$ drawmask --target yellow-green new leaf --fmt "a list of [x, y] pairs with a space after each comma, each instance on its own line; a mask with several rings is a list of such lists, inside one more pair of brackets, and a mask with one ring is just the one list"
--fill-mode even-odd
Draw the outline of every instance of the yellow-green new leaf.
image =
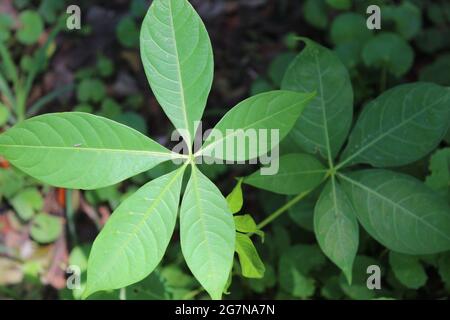
[[305, 107], [314, 97], [316, 93], [299, 93], [291, 91], [278, 90], [262, 93], [249, 98], [241, 102], [224, 115], [224, 116], [214, 128], [199, 153], [204, 156], [229, 161], [245, 161], [250, 159], [254, 159], [269, 152], [280, 143], [292, 128]]
[[182, 202], [180, 212], [180, 223], [181, 245], [182, 251], [188, 266], [196, 278], [213, 299], [220, 299], [227, 282], [232, 265], [235, 246], [235, 228], [233, 218], [225, 199], [216, 186], [193, 165], [192, 172]]
[[175, 155], [154, 141], [135, 130], [119, 123], [94, 115], [78, 112], [54, 113], [35, 117], [20, 123], [0, 136], [0, 154], [6, 158], [15, 166], [36, 179], [54, 186], [77, 189], [94, 189], [109, 186], [149, 169], [162, 162], [170, 159]]
[[261, 237], [261, 238], [264, 243], [264, 237], [265, 235], [263, 231], [259, 230], [257, 225], [252, 216], [248, 214], [243, 214], [245, 215], [236, 215], [234, 216], [234, 220], [235, 226], [237, 231], [244, 233], [256, 234]]
[[324, 253], [343, 271], [349, 283], [352, 283], [352, 269], [354, 260], [357, 252], [359, 239], [359, 230], [356, 215], [352, 206], [348, 198], [337, 181], [333, 176], [322, 192], [320, 197], [315, 207], [314, 218], [314, 230], [319, 244]]
[[142, 24], [140, 39], [141, 58], [150, 85], [158, 101], [169, 118], [190, 146], [196, 129], [194, 122], [201, 119], [212, 83], [213, 77], [213, 55], [209, 36], [202, 21], [188, 1], [184, 0], [154, 0], [147, 13]]
[[339, 174], [343, 187], [354, 207], [358, 219], [366, 231], [374, 238], [388, 248], [396, 252], [414, 255], [431, 254], [450, 250], [450, 207], [441, 196], [416, 179], [410, 176], [386, 170], [374, 169], [360, 171], [345, 175]]
[[236, 230], [240, 232], [247, 233], [254, 233], [258, 231], [258, 230], [257, 226], [252, 216], [248, 214], [244, 214], [246, 215], [238, 215], [234, 216], [234, 219]]
[[94, 242], [89, 258], [88, 269], [87, 288], [84, 294], [85, 297], [97, 291], [121, 288], [142, 280], [153, 271], [162, 258], [172, 235], [175, 226], [185, 165], [175, 171], [153, 180], [145, 185], [119, 205]]
[[236, 185], [233, 189], [232, 191], [226, 198], [228, 205], [232, 214], [234, 214], [238, 212], [242, 209], [243, 203], [243, 196], [242, 189], [241, 185], [242, 185], [243, 178], [239, 178], [239, 179]]
[[240, 233], [236, 233], [236, 251], [239, 257], [242, 273], [243, 276], [247, 278], [262, 278], [264, 275], [265, 269], [264, 265], [259, 256], [257, 251], [250, 238], [246, 235]]

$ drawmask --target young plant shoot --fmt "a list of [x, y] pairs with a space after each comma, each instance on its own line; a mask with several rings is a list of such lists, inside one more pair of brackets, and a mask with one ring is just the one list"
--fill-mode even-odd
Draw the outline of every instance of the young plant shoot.
[[[62, 92], [38, 98], [46, 82], [72, 75], [70, 51], [76, 44], [99, 39], [87, 36], [96, 25], [69, 31], [62, 50], [57, 50], [57, 65], [34, 87], [38, 75], [46, 68], [46, 54], [63, 24], [53, 30], [39, 51], [29, 77], [23, 77], [15, 65], [22, 53], [16, 43], [37, 43], [43, 28], [26, 28], [29, 33], [0, 45], [0, 188], [0, 198], [7, 199], [0, 213], [0, 239], [5, 229], [16, 234], [26, 234], [43, 245], [72, 250], [69, 259], [51, 261], [50, 266], [82, 266], [80, 273], [88, 273], [79, 288], [69, 288], [63, 274], [57, 292], [62, 299], [67, 290], [72, 298], [93, 298], [109, 294], [121, 299], [148, 298], [166, 299], [221, 298], [227, 293], [231, 299], [263, 298], [298, 299], [447, 298], [450, 291], [450, 90], [448, 42], [444, 40], [450, 20], [450, 6], [443, 1], [430, 4], [420, 1], [380, 1], [377, 28], [368, 28], [365, 1], [274, 1], [263, 10], [249, 9], [239, 0], [233, 8], [217, 6], [228, 20], [226, 41], [217, 41], [219, 98], [210, 97], [215, 71], [211, 40], [202, 20], [188, 0], [155, 0], [151, 1], [132, 0], [128, 14], [106, 5], [94, 15], [113, 12], [117, 15], [98, 47], [115, 49], [86, 52], [86, 60], [99, 60], [95, 68], [78, 62], [73, 79], [78, 81], [74, 112], [48, 113], [31, 118]], [[254, 38], [257, 43], [234, 43], [234, 34], [248, 26], [240, 16], [237, 20], [230, 10], [242, 10], [253, 17], [263, 11], [264, 25], [241, 39]], [[74, 212], [86, 213], [97, 237], [92, 245], [76, 234]], [[145, 135], [149, 123], [172, 123], [162, 131], [177, 144], [172, 149]], [[322, 33], [334, 48], [330, 50], [308, 38], [297, 36], [293, 25], [303, 13], [305, 24], [298, 24], [303, 35]], [[244, 72], [253, 82], [252, 95], [231, 108], [206, 108], [208, 101], [240, 101], [249, 87]], [[44, 211], [54, 190], [44, 184], [67, 189], [56, 213]], [[16, 26], [0, 13], [0, 40], [6, 39]], [[283, 47], [280, 43], [285, 35], [285, 51], [274, 58], [266, 76], [260, 74], [260, 65]], [[155, 109], [141, 86], [144, 73], [153, 94], [162, 110]], [[19, 267], [40, 277], [41, 269], [26, 261]], [[233, 58], [218, 50], [230, 43], [239, 49]], [[203, 134], [204, 119], [222, 118]], [[238, 181], [226, 198], [222, 192], [234, 178]], [[230, 66], [222, 61], [242, 61], [229, 72], [237, 77], [227, 77]], [[0, 246], [0, 266], [4, 256], [14, 251]], [[18, 223], [27, 232], [16, 232], [10, 216]], [[69, 242], [64, 242], [64, 220], [68, 226]], [[208, 26], [212, 36], [223, 24]], [[42, 1], [46, 13], [54, 1]], [[134, 58], [139, 46], [142, 65]], [[289, 13], [281, 24], [279, 14]], [[250, 164], [232, 168], [226, 164]], [[157, 111], [169, 120], [160, 121]], [[436, 60], [422, 68], [423, 62]]]
[[[89, 257], [86, 288], [83, 296], [87, 297], [98, 291], [122, 288], [142, 280], [154, 270], [162, 259], [174, 231], [178, 213], [180, 217], [180, 233], [182, 253], [190, 270], [213, 299], [220, 299], [229, 278], [234, 256], [236, 232], [232, 214], [226, 200], [217, 187], [197, 168], [196, 161], [205, 155], [225, 160], [236, 158], [230, 153], [215, 153], [216, 147], [225, 146], [239, 136], [227, 130], [277, 130], [281, 141], [288, 134], [306, 105], [315, 96], [314, 91], [301, 93], [284, 90], [271, 91], [244, 100], [226, 114], [214, 130], [222, 135], [220, 139], [208, 139], [200, 150], [194, 152], [192, 148], [198, 123], [202, 117], [213, 80], [213, 52], [208, 34], [202, 21], [187, 0], [154, 0], [142, 23], [140, 38], [141, 59], [150, 85], [160, 105], [188, 146], [188, 154], [175, 153], [133, 129], [108, 119], [83, 112], [70, 112], [46, 114], [23, 121], [0, 136], [0, 153], [15, 166], [31, 176], [51, 185], [66, 188], [89, 190], [109, 186], [148, 170], [165, 161], [176, 160], [181, 163], [178, 169], [149, 182], [120, 204], [95, 240]], [[257, 154], [244, 150], [238, 160], [248, 160], [247, 155], [261, 156], [277, 145], [279, 141], [266, 148], [258, 149]], [[189, 166], [190, 170], [186, 188], [182, 197], [182, 181]]]

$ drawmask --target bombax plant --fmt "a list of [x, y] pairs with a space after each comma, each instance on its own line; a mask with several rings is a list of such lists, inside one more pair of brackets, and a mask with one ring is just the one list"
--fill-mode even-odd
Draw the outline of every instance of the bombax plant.
[[244, 183], [290, 197], [286, 204], [258, 225], [261, 228], [281, 214], [292, 208], [301, 200], [313, 201], [313, 228], [319, 245], [327, 257], [341, 269], [350, 284], [352, 280], [352, 268], [359, 246], [359, 224], [377, 241], [394, 252], [410, 255], [422, 255], [433, 254], [450, 250], [450, 208], [446, 199], [418, 179], [406, 174], [405, 166], [428, 156], [440, 143], [449, 129], [450, 119], [450, 89], [434, 84], [421, 82], [402, 84], [383, 92], [373, 100], [366, 104], [357, 119], [353, 122], [353, 90], [348, 71], [334, 52], [308, 39], [300, 38], [306, 45], [287, 69], [281, 85], [282, 89], [300, 92], [317, 91], [317, 95], [305, 109], [287, 138], [291, 152], [280, 157], [280, 169], [276, 175], [262, 176], [257, 172], [245, 178]]
[[[154, 0], [142, 24], [140, 39], [141, 57], [149, 83], [158, 101], [172, 123], [182, 136], [188, 150], [187, 154], [174, 153], [133, 129], [108, 119], [86, 113], [77, 112], [55, 113], [38, 116], [19, 123], [0, 136], [0, 153], [15, 166], [40, 181], [59, 187], [88, 190], [109, 186], [147, 170], [165, 161], [178, 160], [180, 167], [174, 171], [149, 182], [124, 201], [114, 212], [94, 242], [89, 259], [85, 298], [97, 291], [121, 288], [142, 280], [151, 273], [162, 259], [173, 232], [179, 211], [181, 248], [188, 267], [213, 299], [221, 298], [231, 271], [235, 247], [236, 232], [231, 210], [218, 188], [198, 168], [195, 163], [204, 155], [222, 160], [248, 160], [276, 147], [276, 143], [256, 151], [250, 146], [236, 157], [232, 153], [212, 152], [238, 138], [240, 130], [277, 130], [280, 140], [284, 138], [295, 124], [305, 106], [314, 96], [314, 90], [305, 93], [283, 90], [267, 92], [245, 100], [230, 110], [220, 121], [214, 130], [221, 133], [219, 138], [207, 140], [200, 150], [193, 150], [192, 146], [198, 123], [201, 119], [213, 79], [213, 54], [208, 34], [201, 20], [187, 0]], [[184, 175], [190, 167], [190, 175], [180, 204]]]

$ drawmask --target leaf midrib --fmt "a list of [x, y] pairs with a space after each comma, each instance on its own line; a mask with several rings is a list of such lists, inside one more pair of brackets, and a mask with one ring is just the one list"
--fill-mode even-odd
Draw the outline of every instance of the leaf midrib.
[[333, 168], [333, 161], [331, 151], [328, 128], [327, 115], [325, 107], [325, 101], [323, 91], [323, 87], [321, 70], [320, 65], [318, 61], [317, 54], [315, 54], [314, 57], [315, 59], [316, 69], [318, 73], [319, 83], [320, 99], [322, 107], [322, 116], [324, 124], [323, 124], [325, 139], [326, 146], [327, 150], [327, 154], [328, 162], [330, 168]]
[[181, 72], [181, 68], [178, 49], [176, 38], [174, 19], [174, 13], [172, 9], [172, 0], [169, 0], [168, 3], [170, 14], [171, 33], [172, 33], [174, 49], [175, 49], [176, 66], [179, 83], [179, 88], [181, 97], [183, 117], [185, 122], [186, 128], [188, 132], [188, 137], [185, 137], [190, 140], [185, 142], [187, 143], [189, 151], [191, 148], [191, 139], [190, 135], [191, 135], [189, 123], [188, 118], [186, 111], [186, 103], [185, 98], [184, 87]]
[[[280, 173], [276, 174], [276, 177], [279, 178], [279, 177], [305, 175], [312, 175], [320, 173], [327, 173], [328, 170], [326, 169], [319, 169], [315, 170], [301, 171], [294, 172]], [[258, 174], [251, 179], [254, 180], [266, 179], [266, 176]]]
[[1, 144], [0, 148], [19, 148], [40, 149], [49, 150], [72, 151], [82, 151], [99, 152], [103, 151], [109, 153], [113, 153], [138, 154], [156, 156], [166, 157], [177, 156], [183, 156], [176, 153], [164, 152], [158, 152], [141, 150], [129, 149], [121, 149], [99, 148], [75, 147], [68, 147], [46, 146], [19, 145], [7, 145]]
[[[162, 201], [162, 197], [168, 192], [170, 188], [175, 182], [178, 178], [180, 174], [184, 173], [184, 169], [188, 166], [186, 165], [176, 170], [178, 171], [175, 175], [166, 185], [161, 191], [158, 195], [158, 197], [154, 199], [152, 204], [147, 210], [140, 220], [135, 226], [132, 232], [128, 233], [128, 237], [116, 251], [113, 261], [117, 261], [118, 257], [124, 250], [139, 231], [144, 223], [153, 212], [154, 208]], [[100, 279], [101, 279], [108, 273], [102, 272], [100, 277], [97, 277], [97, 281], [94, 283], [98, 283]]]
[[416, 216], [414, 213], [390, 199], [379, 193], [376, 190], [372, 189], [365, 185], [354, 180], [343, 174], [338, 174], [340, 177], [357, 186], [362, 189], [366, 190], [366, 191], [375, 195], [384, 201], [388, 202], [390, 204], [396, 208], [400, 209], [404, 212], [406, 213], [413, 218], [418, 220], [431, 229], [435, 231], [446, 239], [450, 240], [450, 237], [425, 220], [421, 217]]
[[[334, 175], [331, 178], [332, 190], [334, 206], [334, 214], [336, 219], [337, 229], [339, 239], [343, 239], [343, 232], [340, 225], [339, 221], [342, 220], [349, 219], [345, 216], [346, 215], [342, 213], [338, 204], [336, 188], [337, 181]], [[344, 253], [344, 262], [345, 266], [342, 268], [346, 276], [347, 276], [347, 272], [349, 271], [348, 266], [347, 254], [346, 256]], [[340, 251], [341, 254], [346, 252], [347, 250], [348, 249], [343, 246], [343, 241], [339, 241], [338, 247], [340, 248], [341, 252]], [[350, 272], [350, 278], [351, 280], [352, 275]], [[351, 265], [350, 267], [350, 271], [351, 271]]]
[[[401, 122], [397, 125], [388, 130], [383, 132], [377, 137], [373, 140], [366, 144], [350, 156], [345, 159], [336, 167], [337, 169], [341, 168], [347, 164], [356, 157], [358, 156], [362, 153], [367, 149], [381, 140], [408, 123], [429, 110], [439, 103], [441, 103], [442, 99], [436, 102], [429, 105], [405, 120]], [[382, 128], [380, 128], [381, 132]]]
[[[312, 97], [308, 97], [306, 98], [293, 104], [292, 106], [280, 111], [273, 113], [269, 116], [263, 118], [249, 124], [239, 129], [244, 130], [248, 129], [260, 123], [270, 119], [280, 114], [288, 111], [292, 109], [305, 101], [309, 100]], [[224, 134], [223, 138], [216, 140], [213, 142], [208, 144], [200, 149], [195, 155], [196, 156], [203, 155], [205, 151], [209, 149], [213, 146], [218, 144], [227, 139], [237, 135], [239, 132], [234, 131], [236, 132], [225, 135]], [[216, 125], [215, 130], [219, 126], [221, 122], [219, 121], [220, 122]]]
[[0, 148], [15, 148], [42, 149], [46, 150], [79, 151], [101, 152], [116, 153], [122, 153], [131, 154], [129, 153], [138, 154], [156, 156], [166, 157], [175, 156], [183, 156], [176, 153], [139, 150], [129, 149], [121, 149], [99, 148], [73, 147], [65, 147], [43, 146], [20, 145], [8, 144], [0, 144]]
[[[194, 189], [195, 199], [198, 205], [197, 204], [200, 219], [203, 231], [204, 236], [204, 240], [206, 244], [208, 253], [209, 258], [207, 262], [209, 267], [209, 271], [214, 270], [214, 267], [211, 268], [211, 264], [214, 263], [214, 256], [212, 253], [210, 244], [209, 239], [207, 235], [205, 223], [203, 218], [204, 214], [204, 212], [203, 207], [201, 203], [201, 199], [199, 193], [197, 171], [198, 170], [195, 165], [192, 165], [192, 180], [194, 185]], [[191, 253], [194, 254], [194, 252]]]

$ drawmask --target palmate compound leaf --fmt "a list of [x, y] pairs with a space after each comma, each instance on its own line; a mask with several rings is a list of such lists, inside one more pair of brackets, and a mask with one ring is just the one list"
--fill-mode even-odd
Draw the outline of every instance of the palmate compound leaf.
[[155, 179], [145, 185], [119, 205], [94, 242], [89, 258], [87, 286], [84, 298], [97, 291], [121, 288], [142, 280], [153, 271], [162, 258], [172, 235], [177, 217], [182, 181], [185, 165], [175, 171]]
[[416, 255], [442, 252], [450, 249], [450, 208], [446, 201], [421, 182], [407, 175], [379, 169], [371, 169], [344, 175], [339, 174], [340, 180], [355, 209], [359, 221], [367, 232], [374, 238], [389, 249], [401, 253]]
[[142, 24], [140, 39], [141, 58], [150, 85], [158, 101], [171, 121], [177, 129], [187, 130], [187, 132], [180, 132], [190, 147], [195, 132], [194, 121], [199, 121], [202, 116], [213, 79], [213, 55], [209, 36], [201, 19], [187, 0], [154, 0]]
[[196, 278], [213, 299], [220, 299], [227, 282], [231, 270], [235, 246], [235, 228], [232, 214], [225, 199], [215, 185], [205, 176], [199, 170], [196, 166], [192, 166], [191, 176], [184, 194], [180, 210], [180, 230], [182, 251], [188, 266]]
[[256, 158], [267, 153], [279, 144], [279, 143], [289, 132], [292, 128], [305, 107], [314, 97], [316, 93], [299, 93], [291, 91], [277, 90], [256, 95], [241, 102], [224, 115], [223, 117], [214, 128], [206, 140], [202, 148], [198, 153], [206, 157], [230, 161], [243, 161]]
[[359, 239], [359, 231], [357, 219], [352, 205], [337, 180], [333, 176], [322, 192], [320, 197], [315, 207], [314, 216], [314, 229], [319, 245], [324, 252], [344, 273], [349, 283], [352, 283], [352, 269], [354, 260], [357, 252]]
[[18, 124], [0, 136], [0, 154], [6, 158], [15, 166], [36, 179], [54, 186], [78, 189], [94, 189], [112, 185], [151, 168], [160, 163], [169, 160], [175, 155], [154, 141], [131, 128], [105, 118], [85, 113], [75, 112], [68, 113], [53, 113], [35, 117]]
[[244, 183], [251, 185], [258, 188], [281, 194], [292, 195], [312, 190], [320, 184], [324, 179], [327, 173], [327, 169], [313, 156], [306, 154], [290, 154], [279, 157], [279, 171], [273, 175], [263, 175], [260, 170], [252, 174], [244, 179]]
[[307, 106], [301, 116], [297, 121], [290, 135], [302, 149], [310, 153], [318, 153], [329, 160], [335, 157], [346, 138], [351, 127], [353, 108], [353, 92], [348, 71], [334, 52], [308, 39], [303, 38], [306, 46], [289, 67], [282, 82], [282, 89], [293, 90], [299, 92], [317, 92], [316, 96]]
[[349, 138], [349, 142], [341, 158], [344, 159], [339, 166], [358, 163], [366, 163], [376, 167], [391, 167], [404, 165], [420, 159], [434, 149], [443, 138], [449, 126], [450, 112], [450, 90], [446, 88], [430, 83], [412, 83], [398, 86], [387, 91], [364, 107]]

